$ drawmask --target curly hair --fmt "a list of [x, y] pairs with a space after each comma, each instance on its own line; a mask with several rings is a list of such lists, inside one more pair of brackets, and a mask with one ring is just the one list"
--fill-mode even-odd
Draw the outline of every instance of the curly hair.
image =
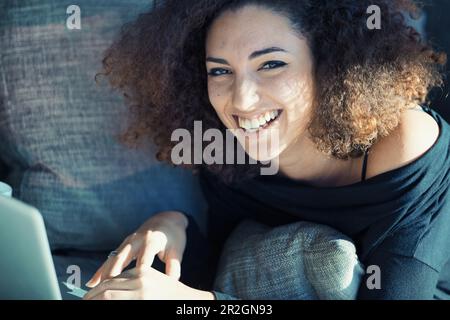
[[[226, 130], [216, 114], [209, 100], [207, 88], [207, 75], [205, 63], [205, 42], [209, 26], [225, 10], [236, 10], [250, 4], [262, 6], [288, 17], [295, 29], [305, 36], [313, 54], [316, 91], [312, 118], [308, 129], [317, 148], [325, 154], [341, 159], [358, 158], [379, 139], [388, 135], [398, 126], [401, 112], [413, 103], [419, 104], [428, 103], [428, 94], [433, 87], [442, 85], [442, 68], [446, 61], [446, 54], [434, 51], [431, 46], [423, 41], [417, 31], [406, 24], [405, 15], [416, 16], [421, 10], [413, 0], [341, 0], [337, 1], [303, 0], [205, 0], [188, 1], [165, 0], [156, 5], [150, 12], [140, 15], [137, 20], [124, 26], [118, 38], [106, 52], [103, 62], [103, 74], [107, 76], [111, 85], [123, 92], [130, 107], [132, 122], [122, 137], [122, 142], [134, 147], [142, 137], [151, 137], [158, 147], [157, 159], [171, 163], [171, 151], [176, 143], [171, 141], [171, 134], [176, 129], [183, 128], [193, 132], [194, 121], [201, 121], [204, 129], [214, 128]], [[206, 167], [227, 181], [232, 181], [237, 177], [252, 176], [257, 171], [248, 166], [226, 165], [211, 165]], [[367, 8], [376, 4], [381, 10], [381, 29], [370, 30], [367, 26]], [[192, 164], [187, 166], [197, 172], [203, 165]]]

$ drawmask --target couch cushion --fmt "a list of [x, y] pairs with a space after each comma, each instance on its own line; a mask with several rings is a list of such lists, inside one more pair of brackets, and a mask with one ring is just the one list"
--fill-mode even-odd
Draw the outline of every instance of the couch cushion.
[[203, 223], [206, 206], [196, 178], [189, 172], [180, 168], [176, 169], [156, 162], [151, 144], [147, 149], [131, 150], [119, 144], [116, 138], [126, 127], [127, 109], [119, 93], [113, 91], [106, 85], [96, 85], [94, 77], [101, 68], [102, 53], [111, 43], [123, 23], [136, 17], [139, 13], [151, 8], [151, 0], [108, 1], [79, 0], [75, 3], [81, 8], [81, 30], [66, 29], [67, 9], [74, 1], [58, 0], [22, 0], [1, 2], [0, 7], [0, 113], [0, 157], [12, 169], [7, 180], [14, 188], [14, 196], [37, 207], [43, 213], [52, 249], [69, 248], [95, 250], [108, 250], [114, 247], [151, 215], [162, 210], [180, 210], [192, 215]]
[[363, 265], [358, 261], [355, 247], [351, 240], [341, 233], [327, 226], [305, 222], [300, 222], [273, 228], [268, 227], [256, 222], [247, 220], [239, 224], [228, 239], [222, 252], [214, 285], [216, 296], [219, 300], [235, 297], [242, 299], [261, 300], [269, 299], [286, 300], [340, 300], [355, 299], [364, 273]]

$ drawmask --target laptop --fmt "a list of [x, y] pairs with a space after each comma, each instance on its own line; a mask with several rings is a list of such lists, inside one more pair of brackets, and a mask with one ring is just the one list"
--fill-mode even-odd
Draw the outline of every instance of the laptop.
[[[61, 300], [62, 296], [55, 269], [44, 223], [42, 216], [37, 209], [18, 200], [0, 195], [0, 300]], [[85, 292], [66, 283], [63, 283], [73, 295], [81, 299]]]

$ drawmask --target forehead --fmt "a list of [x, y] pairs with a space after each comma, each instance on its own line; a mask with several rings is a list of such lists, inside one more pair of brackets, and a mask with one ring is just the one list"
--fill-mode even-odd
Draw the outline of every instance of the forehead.
[[299, 36], [292, 27], [289, 18], [261, 6], [250, 5], [242, 8], [236, 11], [226, 11], [214, 21], [209, 30], [206, 45], [207, 52], [211, 54], [218, 53], [225, 51], [238, 52], [248, 52], [274, 46], [282, 46], [287, 50], [295, 44], [295, 39], [299, 41]]

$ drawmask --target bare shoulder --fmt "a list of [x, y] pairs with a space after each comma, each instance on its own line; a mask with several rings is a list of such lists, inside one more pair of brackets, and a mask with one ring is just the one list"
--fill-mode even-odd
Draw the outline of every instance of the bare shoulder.
[[393, 170], [406, 165], [421, 157], [424, 154], [435, 144], [439, 136], [439, 126], [433, 117], [427, 113], [416, 109], [406, 110], [402, 115], [399, 126], [388, 136], [382, 139], [372, 146], [369, 158], [367, 170], [367, 177], [369, 178], [385, 172]]

